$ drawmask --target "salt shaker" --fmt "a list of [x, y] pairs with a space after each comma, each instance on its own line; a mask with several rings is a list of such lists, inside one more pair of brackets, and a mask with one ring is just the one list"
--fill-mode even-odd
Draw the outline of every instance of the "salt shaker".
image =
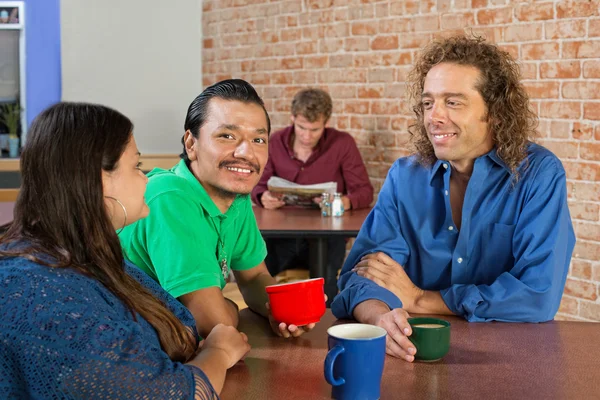
[[341, 196], [341, 193], [334, 193], [333, 200], [331, 203], [331, 215], [334, 216], [342, 216], [344, 213], [344, 207]]

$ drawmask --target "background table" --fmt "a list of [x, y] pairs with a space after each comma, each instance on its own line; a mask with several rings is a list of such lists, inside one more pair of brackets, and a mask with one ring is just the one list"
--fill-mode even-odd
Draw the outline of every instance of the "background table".
[[[319, 209], [297, 208], [282, 208], [274, 210], [267, 210], [261, 207], [254, 206], [253, 210], [260, 230], [264, 238], [304, 238], [309, 239], [309, 248], [311, 261], [309, 268], [311, 277], [327, 277], [327, 268], [338, 268], [342, 266], [327, 266], [327, 239], [333, 237], [340, 237], [345, 238], [356, 237], [365, 219], [371, 210], [371, 208], [346, 211], [342, 217], [322, 217]], [[337, 292], [335, 282], [325, 282], [326, 293], [331, 301]]]
[[[469, 323], [457, 317], [441, 317], [451, 322], [451, 350], [445, 358], [435, 363], [409, 362], [386, 356], [380, 399], [485, 399], [592, 399], [600, 397], [600, 323], [554, 321], [541, 324], [495, 323]], [[323, 377], [323, 364], [327, 351], [326, 329], [336, 321], [329, 311], [313, 331], [297, 339], [288, 340], [274, 336], [264, 319], [246, 309], [241, 311], [240, 330], [248, 334], [252, 349], [245, 361], [229, 369], [221, 399], [330, 399], [331, 389]]]

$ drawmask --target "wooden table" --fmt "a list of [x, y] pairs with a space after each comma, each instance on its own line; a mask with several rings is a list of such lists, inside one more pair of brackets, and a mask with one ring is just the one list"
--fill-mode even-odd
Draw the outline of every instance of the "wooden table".
[[[600, 323], [554, 321], [541, 324], [497, 323], [469, 323], [457, 317], [441, 317], [451, 322], [451, 350], [443, 360], [432, 363], [412, 363], [386, 356], [380, 399], [484, 399], [594, 399], [600, 396]], [[223, 400], [234, 399], [330, 399], [331, 389], [323, 377], [323, 364], [327, 351], [326, 329], [336, 322], [329, 310], [314, 330], [297, 339], [287, 340], [273, 336], [264, 319], [246, 309], [241, 311], [240, 330], [248, 334], [252, 350], [243, 362], [229, 370], [221, 396]]]
[[[371, 210], [371, 208], [346, 211], [342, 217], [322, 217], [319, 209], [295, 208], [290, 207], [273, 210], [267, 210], [261, 207], [254, 206], [253, 209], [259, 229], [265, 238], [308, 238], [310, 243], [309, 250], [311, 254], [310, 259], [315, 261], [310, 263], [309, 268], [311, 277], [327, 277], [327, 239], [333, 237], [340, 237], [345, 238], [356, 237], [365, 219]], [[331, 301], [337, 292], [334, 282], [325, 282], [326, 293]], [[342, 266], [329, 266], [329, 268], [339, 268]]]

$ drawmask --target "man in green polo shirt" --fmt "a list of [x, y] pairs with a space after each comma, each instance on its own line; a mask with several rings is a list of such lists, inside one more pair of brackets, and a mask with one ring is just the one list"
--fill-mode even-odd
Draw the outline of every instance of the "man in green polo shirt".
[[[223, 81], [207, 88], [191, 103], [185, 121], [182, 160], [170, 170], [155, 169], [150, 172], [145, 198], [150, 210], [148, 217], [126, 227], [120, 234], [121, 243], [126, 257], [156, 280], [171, 294], [182, 302], [194, 315], [199, 333], [205, 338], [217, 323], [238, 326], [238, 307], [221, 294], [230, 270], [234, 274], [245, 301], [252, 310], [269, 318], [265, 286], [275, 284], [265, 265], [266, 247], [255, 220], [249, 194], [258, 181], [268, 158], [269, 117], [262, 101], [252, 86], [243, 80], [236, 79]], [[303, 328], [270, 320], [275, 332], [285, 337], [298, 336], [312, 328], [314, 323]]]

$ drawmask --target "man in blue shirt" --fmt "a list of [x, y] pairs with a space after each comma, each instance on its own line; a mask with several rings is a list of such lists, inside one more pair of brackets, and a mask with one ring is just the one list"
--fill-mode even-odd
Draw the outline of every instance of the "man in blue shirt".
[[458, 36], [434, 42], [425, 49], [413, 68], [408, 82], [417, 122], [410, 129], [415, 155], [397, 160], [391, 168], [373, 210], [366, 220], [344, 265], [339, 282], [341, 291], [332, 304], [332, 311], [339, 318], [350, 318], [384, 327], [388, 331], [387, 353], [413, 362], [416, 350], [408, 338], [412, 331], [407, 321], [409, 313], [456, 314], [470, 321], [508, 321], [539, 322], [551, 320], [558, 309], [575, 240], [567, 203], [565, 172], [558, 158], [546, 149], [529, 141], [534, 135], [538, 117], [530, 110], [528, 96], [520, 81], [519, 68], [509, 54], [481, 39]]

